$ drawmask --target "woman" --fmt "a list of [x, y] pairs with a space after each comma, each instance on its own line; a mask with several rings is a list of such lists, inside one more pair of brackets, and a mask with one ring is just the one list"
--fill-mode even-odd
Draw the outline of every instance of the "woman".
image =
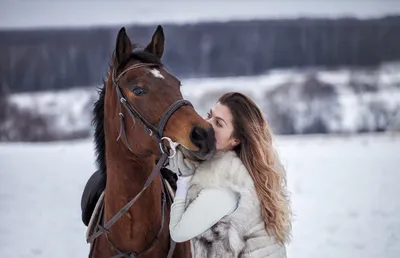
[[217, 154], [210, 160], [202, 163], [196, 167], [183, 157], [182, 153], [178, 152], [170, 161], [169, 169], [178, 174], [177, 189], [171, 211], [170, 230], [172, 238], [177, 242], [192, 241], [194, 257], [267, 257], [271, 258], [286, 257], [285, 245], [290, 237], [291, 224], [290, 219], [291, 215], [287, 193], [285, 173], [273, 149], [271, 132], [260, 110], [252, 100], [244, 95], [236, 92], [231, 92], [223, 95], [208, 114], [207, 120], [215, 130]]

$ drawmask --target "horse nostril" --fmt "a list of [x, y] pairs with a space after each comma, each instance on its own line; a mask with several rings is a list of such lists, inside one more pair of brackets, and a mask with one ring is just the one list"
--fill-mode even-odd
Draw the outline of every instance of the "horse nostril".
[[207, 135], [207, 131], [202, 128], [195, 126], [194, 126], [190, 134], [190, 138], [195, 145], [201, 148], [204, 144], [205, 139], [206, 141]]
[[194, 126], [191, 131], [190, 134], [190, 138], [193, 143], [194, 144], [198, 147], [199, 147], [200, 151], [207, 153], [212, 150], [215, 149], [215, 138], [214, 131], [212, 127], [211, 128], [207, 130], [203, 128], [196, 126]]

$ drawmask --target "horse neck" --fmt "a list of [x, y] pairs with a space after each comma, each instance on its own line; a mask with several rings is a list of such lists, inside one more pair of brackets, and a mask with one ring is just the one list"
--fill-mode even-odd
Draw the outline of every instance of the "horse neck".
[[[142, 190], [146, 180], [155, 166], [155, 162], [154, 157], [137, 158], [131, 153], [123, 143], [121, 138], [117, 143], [116, 138], [119, 132], [119, 122], [117, 100], [114, 88], [110, 86], [106, 89], [105, 103], [109, 106], [105, 106], [106, 165], [107, 167], [107, 180], [105, 194], [105, 206], [104, 208], [106, 221], [110, 220], [124, 206], [138, 194]], [[110, 240], [122, 250], [140, 252], [156, 237], [161, 225], [162, 215], [161, 211], [162, 195], [160, 178], [156, 177], [153, 182], [143, 193], [132, 206], [110, 229]], [[136, 125], [134, 130], [137, 130], [140, 125]], [[168, 223], [163, 227], [168, 229]], [[107, 110], [112, 110], [108, 115]], [[126, 128], [131, 128], [127, 123]], [[134, 146], [131, 146], [135, 152]]]

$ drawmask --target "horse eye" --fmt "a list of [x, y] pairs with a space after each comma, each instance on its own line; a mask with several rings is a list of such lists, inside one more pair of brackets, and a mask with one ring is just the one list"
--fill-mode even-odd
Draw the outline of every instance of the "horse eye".
[[140, 96], [146, 93], [145, 89], [138, 87], [134, 88], [132, 91], [136, 96]]

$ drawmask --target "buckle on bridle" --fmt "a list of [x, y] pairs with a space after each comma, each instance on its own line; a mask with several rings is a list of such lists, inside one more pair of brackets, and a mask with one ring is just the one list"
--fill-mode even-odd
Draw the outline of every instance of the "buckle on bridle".
[[149, 135], [149, 136], [153, 136], [153, 131], [142, 123], [143, 126], [145, 130]]
[[[162, 153], [168, 155], [168, 158], [173, 158], [176, 154], [176, 149], [180, 144], [171, 140], [169, 137], [162, 137], [159, 142], [159, 146]], [[166, 146], [163, 142], [164, 138], [165, 139], [169, 142], [170, 150], [171, 151], [168, 151]], [[165, 150], [164, 148], [165, 146]]]

